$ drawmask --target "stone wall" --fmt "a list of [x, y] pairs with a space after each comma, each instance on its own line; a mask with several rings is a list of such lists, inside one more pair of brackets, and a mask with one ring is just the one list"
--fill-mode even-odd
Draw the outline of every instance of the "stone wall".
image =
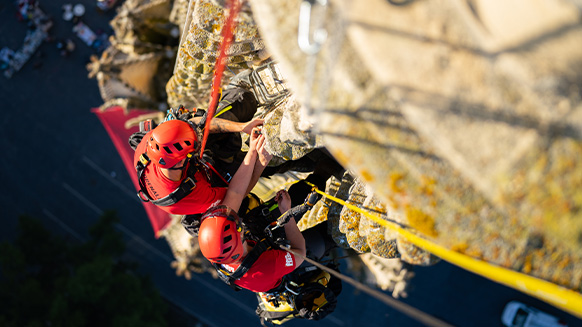
[[[317, 137], [361, 185], [359, 193], [372, 193], [366, 205], [382, 208], [385, 217], [391, 217], [440, 245], [513, 270], [523, 272], [579, 291], [582, 285], [582, 108], [582, 28], [579, 1], [538, 0], [408, 1], [362, 1], [328, 0], [325, 6], [313, 4], [312, 11], [300, 19], [301, 1], [249, 0], [251, 10], [242, 14], [236, 36], [240, 46], [228, 60], [233, 73], [252, 66], [264, 46], [284, 73], [301, 118], [292, 126]], [[170, 104], [206, 105], [215, 51], [220, 41], [221, 2], [200, 1], [185, 44], [179, 50], [177, 68], [167, 87]], [[373, 251], [372, 243], [379, 241], [377, 227], [362, 221], [330, 203], [328, 219], [339, 219], [333, 232], [338, 242], [360, 251]], [[399, 253], [418, 253], [431, 264], [431, 257], [404, 243], [397, 246]], [[306, 31], [303, 50], [298, 46], [299, 27]], [[358, 203], [356, 196], [348, 191], [345, 198]], [[391, 238], [384, 234], [383, 244], [390, 248]]]

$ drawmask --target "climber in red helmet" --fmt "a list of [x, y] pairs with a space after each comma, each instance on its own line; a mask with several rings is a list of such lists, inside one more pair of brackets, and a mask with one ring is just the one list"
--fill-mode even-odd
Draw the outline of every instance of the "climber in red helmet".
[[[301, 264], [306, 253], [305, 240], [294, 219], [290, 219], [284, 226], [285, 236], [289, 243], [291, 249], [301, 255], [297, 255], [278, 249], [269, 249], [262, 251], [253, 251], [259, 244], [244, 237], [245, 233], [241, 220], [237, 213], [251, 183], [250, 167], [254, 167], [253, 156], [257, 162], [264, 161], [268, 162], [272, 156], [264, 149], [264, 136], [260, 134], [257, 138], [253, 135], [251, 139], [251, 149], [254, 145], [257, 154], [253, 155], [250, 150], [245, 160], [233, 178], [224, 199], [220, 205], [210, 209], [202, 216], [198, 236], [198, 240], [201, 252], [211, 262], [220, 265], [224, 269], [233, 271], [237, 269], [250, 252], [258, 253], [258, 257], [254, 259], [243, 276], [234, 282], [237, 286], [245, 288], [255, 292], [263, 292], [274, 288], [281, 284], [282, 278]], [[291, 207], [291, 199], [287, 191], [281, 189], [275, 197], [281, 212], [287, 212]]]
[[[222, 187], [212, 187], [208, 166], [203, 166], [198, 159], [200, 148], [200, 139], [196, 124], [198, 117], [191, 119], [172, 119], [164, 122], [145, 134], [135, 148], [134, 163], [137, 171], [140, 188], [138, 195], [144, 201], [153, 203], [170, 214], [183, 215], [194, 215], [203, 213], [211, 206], [219, 204], [226, 194], [226, 184]], [[229, 120], [218, 118], [211, 119], [210, 133], [227, 133], [240, 138], [237, 134], [241, 132], [249, 134], [253, 128], [263, 124], [263, 119], [254, 119], [244, 122], [240, 122], [235, 119]], [[248, 173], [252, 181], [252, 187], [256, 183], [268, 162], [263, 165], [263, 160], [256, 163]], [[256, 106], [251, 103], [249, 112], [242, 115], [246, 119], [253, 116]], [[235, 103], [235, 109], [239, 109], [239, 103]], [[254, 101], [254, 97], [248, 97]]]
[[[237, 212], [241, 200], [229, 196], [227, 192], [227, 196], [220, 206], [212, 208], [203, 216], [199, 231], [198, 238], [200, 249], [203, 255], [219, 269], [235, 273], [245, 263], [245, 259], [257, 250], [258, 242], [245, 238], [245, 231]], [[290, 219], [284, 226], [285, 236], [292, 251], [298, 255], [276, 248], [269, 248], [258, 252], [257, 257], [249, 265], [241, 276], [238, 276], [234, 282], [236, 286], [256, 292], [266, 292], [280, 286], [284, 276], [292, 272], [303, 263], [306, 252], [306, 242], [294, 219]], [[282, 212], [289, 211], [291, 204], [291, 199], [286, 191], [282, 190], [277, 193], [276, 199]]]
[[[227, 194], [227, 182], [222, 182], [235, 175], [246, 156], [245, 152], [241, 151], [242, 141], [240, 133], [250, 134], [254, 128], [263, 124], [263, 119], [253, 119], [257, 109], [257, 102], [252, 91], [240, 88], [232, 88], [225, 90], [217, 109], [218, 114], [211, 121], [209, 129], [210, 134], [201, 160], [200, 157], [200, 139], [206, 116], [191, 113], [183, 108], [171, 109], [165, 121], [150, 131], [144, 130], [133, 134], [129, 140], [130, 146], [135, 149], [134, 161], [139, 183], [138, 195], [144, 202], [150, 202], [171, 214], [182, 215], [181, 224], [192, 235], [196, 237], [202, 214], [209, 208], [219, 204]], [[245, 190], [245, 196], [249, 193], [261, 176], [268, 176], [288, 170], [305, 171], [315, 171], [306, 180], [317, 185], [325, 186], [325, 182], [331, 174], [320, 174], [317, 170], [335, 172], [344, 169], [321, 149], [316, 149], [298, 160], [287, 161], [278, 166], [266, 167], [271, 157], [264, 149], [265, 137], [261, 136], [261, 149], [259, 157], [252, 169], [248, 172], [250, 180]], [[294, 187], [311, 189], [307, 184], [302, 185], [298, 184]], [[246, 211], [248, 205], [246, 201], [242, 206], [242, 212]], [[293, 198], [300, 201], [300, 197]]]

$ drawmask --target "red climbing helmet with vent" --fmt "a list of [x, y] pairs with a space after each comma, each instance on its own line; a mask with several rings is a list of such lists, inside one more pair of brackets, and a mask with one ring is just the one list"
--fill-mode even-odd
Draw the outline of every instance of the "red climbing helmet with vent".
[[161, 167], [166, 168], [172, 167], [186, 157], [188, 154], [199, 150], [199, 144], [198, 137], [189, 123], [181, 120], [170, 120], [162, 123], [153, 130], [149, 137], [146, 151], [148, 156], [153, 163]]
[[198, 233], [198, 240], [200, 249], [203, 255], [210, 261], [214, 263], [226, 264], [235, 262], [241, 258], [243, 254], [243, 247], [241, 235], [242, 229], [238, 215], [231, 209], [223, 205], [209, 209], [201, 219], [201, 223]]

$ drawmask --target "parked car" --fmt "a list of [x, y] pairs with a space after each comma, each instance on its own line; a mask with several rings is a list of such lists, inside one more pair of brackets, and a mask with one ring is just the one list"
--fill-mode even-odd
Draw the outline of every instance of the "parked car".
[[97, 0], [97, 6], [100, 10], [105, 11], [106, 11], [114, 7], [118, 0]]
[[566, 322], [540, 310], [517, 301], [511, 301], [506, 305], [502, 314], [501, 320], [504, 325], [508, 327], [567, 327]]

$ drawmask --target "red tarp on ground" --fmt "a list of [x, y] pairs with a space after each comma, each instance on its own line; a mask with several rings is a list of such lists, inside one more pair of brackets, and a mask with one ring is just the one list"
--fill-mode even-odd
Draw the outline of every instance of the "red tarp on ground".
[[[140, 110], [134, 109], [128, 110], [126, 115], [122, 107], [111, 107], [104, 111], [97, 108], [90, 110], [97, 115], [108, 133], [122, 160], [130, 176], [136, 190], [140, 189], [139, 188], [136, 172], [133, 164], [134, 152], [128, 144], [128, 140], [130, 135], [138, 131], [138, 127], [134, 127], [130, 129], [125, 128], [125, 122], [129, 119], [141, 115], [156, 112], [154, 111]], [[172, 220], [169, 214], [150, 203], [142, 202], [155, 233], [158, 238], [158, 232], [166, 227], [166, 225]]]

